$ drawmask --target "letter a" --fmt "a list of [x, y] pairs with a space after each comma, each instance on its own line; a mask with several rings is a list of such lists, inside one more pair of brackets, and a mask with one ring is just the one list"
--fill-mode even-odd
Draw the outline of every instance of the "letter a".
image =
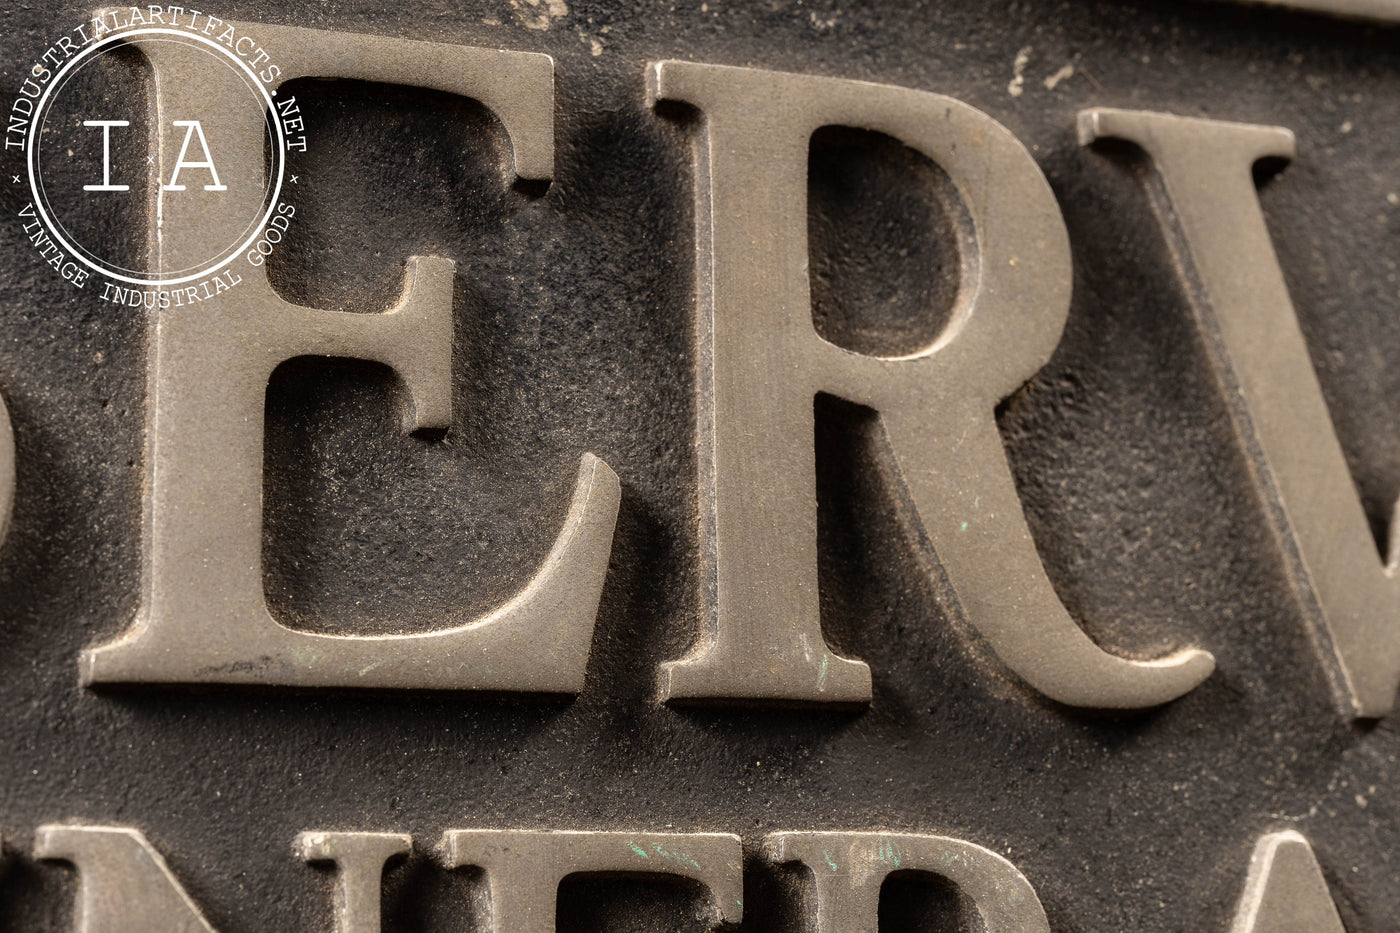
[[1257, 842], [1251, 859], [1245, 886], [1230, 933], [1346, 933], [1319, 864], [1307, 839], [1294, 830], [1265, 834]]
[[[162, 186], [162, 190], [173, 191], [185, 191], [185, 186], [177, 184], [181, 168], [207, 168], [213, 179], [213, 184], [203, 186], [205, 191], [224, 191], [228, 189], [220, 182], [200, 121], [173, 121], [173, 126], [186, 126], [186, 134], [169, 183]], [[188, 162], [185, 158], [191, 139], [194, 134], [198, 135], [200, 145], [206, 161], [198, 162]]]

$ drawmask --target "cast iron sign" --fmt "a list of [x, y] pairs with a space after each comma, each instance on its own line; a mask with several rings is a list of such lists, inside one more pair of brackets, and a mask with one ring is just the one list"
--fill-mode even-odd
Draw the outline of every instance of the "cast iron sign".
[[1391, 250], [1400, 204], [1390, 4], [944, 4], [484, 2], [474, 7], [280, 7], [250, 0], [212, 11], [165, 5], [6, 10], [0, 354], [0, 584], [6, 700], [0, 928], [108, 931], [689, 929], [875, 929], [1381, 931], [1400, 922], [1392, 712], [1400, 682], [1400, 586], [1393, 507], [1400, 489], [1400, 287]]

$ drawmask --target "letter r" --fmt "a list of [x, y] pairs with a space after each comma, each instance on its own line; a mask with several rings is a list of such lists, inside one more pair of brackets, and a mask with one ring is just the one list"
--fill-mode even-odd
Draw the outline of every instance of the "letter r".
[[[1053, 193], [1032, 158], [1006, 128], [960, 101], [931, 93], [861, 82], [665, 60], [650, 68], [652, 99], [684, 102], [703, 114], [695, 160], [700, 462], [706, 632], [694, 652], [663, 670], [663, 694], [670, 699], [863, 702], [871, 698], [870, 671], [860, 662], [835, 656], [824, 642], [819, 623], [813, 397], [823, 391], [878, 410], [906, 491], [967, 618], [1010, 669], [1043, 694], [1068, 705], [1108, 708], [1144, 707], [1164, 703], [1193, 688], [1214, 669], [1210, 655], [1193, 649], [1151, 662], [1130, 661], [1104, 652], [1072, 621], [1050, 585], [1030, 536], [994, 419], [994, 407], [1044, 365], [1058, 341], [1068, 313], [1071, 279], [1068, 239]], [[813, 325], [809, 294], [806, 199], [809, 140], [816, 129], [835, 125], [878, 131], [926, 155], [948, 174], [970, 214], [972, 229], [964, 232], [961, 292], [947, 330], [921, 351], [901, 358], [879, 358], [847, 351], [820, 338]]]

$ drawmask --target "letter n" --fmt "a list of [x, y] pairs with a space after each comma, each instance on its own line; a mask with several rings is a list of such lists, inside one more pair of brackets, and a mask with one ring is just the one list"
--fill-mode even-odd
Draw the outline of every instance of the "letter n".
[[[77, 906], [73, 928], [76, 933], [216, 933], [161, 856], [138, 828], [52, 824], [39, 827], [36, 833], [35, 858], [73, 864], [79, 875]], [[408, 837], [373, 833], [303, 834], [298, 844], [310, 859], [335, 863], [341, 874], [337, 900], [337, 933], [380, 933], [380, 881], [387, 861], [408, 850]]]

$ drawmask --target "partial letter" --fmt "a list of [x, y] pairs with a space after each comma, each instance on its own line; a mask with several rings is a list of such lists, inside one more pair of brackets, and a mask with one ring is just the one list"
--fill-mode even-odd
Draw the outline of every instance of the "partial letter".
[[1307, 840], [1299, 833], [1290, 830], [1265, 835], [1255, 844], [1244, 892], [1230, 933], [1346, 933], [1317, 860]]
[[1144, 149], [1162, 182], [1148, 191], [1178, 265], [1194, 317], [1229, 405], [1240, 442], [1257, 467], [1257, 492], [1274, 518], [1279, 545], [1289, 557], [1299, 601], [1309, 615], [1321, 618], [1321, 634], [1340, 668], [1339, 688], [1356, 717], [1385, 717], [1393, 707], [1400, 678], [1400, 523], [1392, 518], [1389, 554], [1383, 565], [1337, 438], [1264, 221], [1252, 174], [1254, 164], [1264, 158], [1289, 159], [1294, 153], [1294, 136], [1288, 129], [1111, 109], [1095, 109], [1080, 114], [1079, 132], [1083, 144], [1106, 138], [1126, 140]]
[[490, 905], [490, 933], [554, 933], [557, 893], [560, 882], [569, 875], [589, 873], [667, 875], [694, 880], [706, 888], [714, 924], [737, 925], [743, 916], [742, 848], [738, 836], [726, 834], [620, 833], [616, 832], [455, 830], [445, 833], [440, 849], [443, 862], [449, 868], [473, 866], [484, 870]]
[[822, 832], [780, 832], [766, 837], [763, 848], [766, 858], [775, 864], [802, 863], [816, 890], [802, 927], [803, 933], [877, 933], [878, 907], [883, 882], [894, 871], [940, 876], [953, 884], [976, 906], [984, 933], [1049, 933], [1049, 924], [1036, 894], [1028, 880], [1008, 860], [981, 846], [948, 837], [900, 834]]

